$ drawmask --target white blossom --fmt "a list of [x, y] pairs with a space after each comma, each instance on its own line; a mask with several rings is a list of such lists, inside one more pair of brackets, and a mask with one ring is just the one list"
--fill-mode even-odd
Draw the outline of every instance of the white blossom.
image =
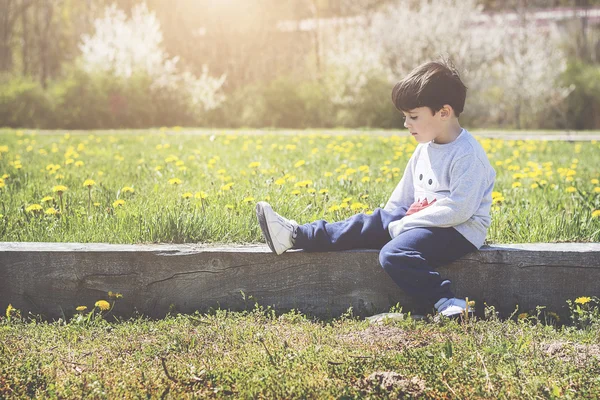
[[178, 66], [179, 57], [169, 58], [162, 48], [163, 37], [159, 21], [154, 13], [149, 11], [145, 3], [141, 3], [132, 8], [132, 16], [128, 19], [124, 12], [113, 5], [106, 8], [103, 17], [94, 20], [94, 35], [82, 35], [80, 47], [81, 52], [80, 65], [83, 70], [89, 73], [102, 72], [111, 74], [116, 77], [129, 78], [134, 74], [140, 72], [147, 74], [153, 81], [151, 89], [171, 88], [187, 91], [195, 105], [201, 106], [205, 110], [215, 109], [224, 101], [224, 96], [220, 91], [226, 79], [225, 75], [215, 78], [208, 75], [208, 67], [204, 64], [201, 76], [197, 77], [188, 72], [179, 72]]

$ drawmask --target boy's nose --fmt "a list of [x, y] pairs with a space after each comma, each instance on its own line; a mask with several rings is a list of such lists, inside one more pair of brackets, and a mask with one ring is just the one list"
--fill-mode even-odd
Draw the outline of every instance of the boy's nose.
[[403, 125], [404, 125], [405, 128], [408, 128], [408, 124], [406, 120], [405, 120]]

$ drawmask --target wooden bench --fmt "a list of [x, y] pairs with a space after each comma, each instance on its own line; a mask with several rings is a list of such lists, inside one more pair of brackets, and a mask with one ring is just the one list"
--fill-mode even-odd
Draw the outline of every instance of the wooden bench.
[[[386, 311], [397, 303], [416, 314], [430, 312], [399, 290], [378, 264], [378, 251], [358, 250], [330, 253], [311, 253], [295, 250], [276, 257], [266, 246], [144, 245], [81, 244], [73, 243], [26, 243], [0, 242], [0, 311], [11, 304], [25, 313], [29, 311], [50, 318], [72, 315], [78, 305], [86, 305], [90, 310], [98, 299], [107, 299], [107, 291], [120, 292], [124, 297], [118, 300], [114, 312], [125, 317], [137, 311], [152, 317], [162, 317], [171, 309], [186, 313], [217, 308], [240, 310], [253, 308], [255, 302], [282, 311], [293, 309], [318, 317], [335, 317], [345, 312], [351, 306], [355, 315], [364, 316]], [[457, 295], [475, 300], [478, 313], [482, 312], [484, 302], [495, 307], [504, 316], [510, 315], [518, 304], [519, 312], [533, 310], [539, 305], [565, 316], [567, 309], [566, 300], [584, 296], [600, 296], [600, 243], [563, 243], [559, 244], [522, 244], [485, 246], [480, 250], [438, 270], [451, 281]]]

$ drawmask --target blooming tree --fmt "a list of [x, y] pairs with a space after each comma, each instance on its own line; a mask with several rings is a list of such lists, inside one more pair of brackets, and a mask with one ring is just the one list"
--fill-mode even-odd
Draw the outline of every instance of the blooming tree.
[[501, 124], [511, 124], [519, 127], [531, 120], [523, 117], [535, 115], [545, 106], [558, 104], [572, 89], [557, 85], [557, 79], [566, 67], [566, 55], [559, 45], [560, 39], [554, 26], [538, 27], [524, 15], [517, 21], [511, 21], [500, 14], [494, 17], [484, 13], [476, 0], [422, 0], [413, 8], [400, 1], [385, 6], [367, 18], [358, 19], [341, 31], [337, 40], [331, 40], [323, 57], [328, 67], [331, 84], [330, 97], [333, 102], [348, 104], [366, 81], [365, 76], [376, 73], [386, 77], [392, 83], [405, 75], [417, 65], [441, 57], [449, 57], [456, 63], [469, 90], [466, 109], [473, 119], [481, 118]]
[[94, 35], [83, 35], [80, 46], [81, 54], [80, 64], [82, 69], [88, 73], [103, 72], [126, 79], [139, 72], [147, 74], [153, 81], [152, 89], [173, 88], [187, 91], [195, 104], [209, 110], [218, 107], [224, 100], [224, 96], [220, 91], [226, 79], [225, 75], [215, 78], [208, 75], [208, 67], [204, 64], [201, 76], [197, 77], [189, 72], [179, 72], [178, 67], [178, 57], [169, 58], [161, 47], [163, 37], [159, 21], [154, 13], [149, 11], [145, 3], [134, 6], [130, 19], [114, 5], [107, 7], [103, 17], [96, 19], [94, 23]]

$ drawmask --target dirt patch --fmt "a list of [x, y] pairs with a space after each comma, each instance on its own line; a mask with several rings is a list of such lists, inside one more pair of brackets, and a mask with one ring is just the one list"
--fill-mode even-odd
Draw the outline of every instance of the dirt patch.
[[578, 365], [583, 365], [594, 359], [600, 360], [600, 345], [596, 344], [582, 344], [560, 341], [553, 342], [540, 344], [542, 351], [552, 358], [556, 358], [568, 362], [574, 362]]
[[405, 396], [418, 397], [426, 390], [426, 382], [417, 376], [411, 377], [412, 378], [405, 377], [398, 373], [391, 371], [376, 371], [371, 374], [360, 382], [362, 389], [380, 391], [378, 390], [399, 392], [400, 397]]
[[339, 340], [346, 344], [360, 346], [374, 346], [386, 350], [401, 350], [408, 347], [413, 348], [418, 348], [426, 346], [433, 342], [431, 336], [426, 336], [423, 332], [413, 331], [408, 332], [402, 329], [391, 326], [381, 325], [371, 325], [364, 330], [356, 331], [338, 336]]

